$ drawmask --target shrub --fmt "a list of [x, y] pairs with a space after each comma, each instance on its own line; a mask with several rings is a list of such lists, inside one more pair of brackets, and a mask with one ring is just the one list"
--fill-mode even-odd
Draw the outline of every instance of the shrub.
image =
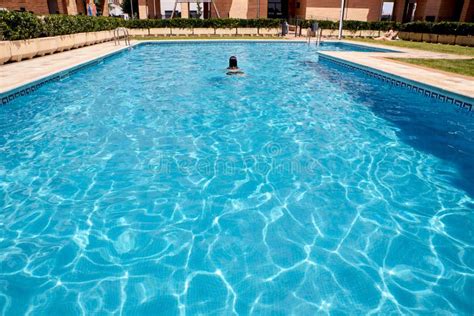
[[430, 33], [446, 35], [474, 35], [474, 23], [450, 22], [441, 22], [437, 23], [425, 22], [414, 22], [401, 25], [400, 30], [405, 32], [424, 33]]
[[10, 12], [2, 11], [0, 14], [0, 30], [5, 40], [17, 40], [48, 36], [53, 36], [96, 31], [111, 30], [121, 26], [132, 28], [157, 28], [162, 27], [185, 28], [201, 27], [216, 28], [255, 27], [267, 28], [280, 26], [282, 20], [276, 19], [183, 19], [178, 18], [174, 19], [149, 19], [141, 20], [137, 19], [127, 20], [109, 17], [70, 16], [68, 15], [49, 15], [44, 17], [40, 17], [26, 12]]
[[[382, 31], [388, 30], [391, 28], [398, 30], [400, 27], [400, 23], [395, 22], [391, 21], [387, 21], [379, 22], [380, 21], [372, 22], [362, 21], [346, 20], [343, 24], [343, 29], [351, 31], [366, 30], [384, 30]], [[339, 22], [335, 21], [328, 21], [324, 20], [320, 21], [314, 20], [303, 20], [302, 23], [302, 27], [307, 28], [305, 27], [310, 27], [312, 23], [317, 22], [320, 28], [325, 29], [339, 29]]]
[[474, 36], [474, 23], [459, 23], [457, 29], [457, 34], [460, 35], [469, 35]]
[[[50, 15], [42, 17], [26, 12], [20, 12], [0, 11], [0, 37], [9, 40], [17, 40], [48, 36], [53, 36], [85, 32], [111, 30], [121, 26], [131, 28], [158, 28], [162, 27], [187, 28], [203, 27], [208, 28], [226, 28], [245, 27], [268, 28], [279, 27], [283, 20], [277, 19], [216, 19], [165, 19], [125, 20], [117, 18], [107, 17], [74, 16], [60, 15]], [[440, 22], [442, 23], [417, 22], [402, 24], [388, 21], [378, 22], [354, 21], [346, 20], [343, 26], [345, 30], [353, 31], [364, 30], [387, 30], [391, 28], [409, 32], [416, 32], [461, 35], [474, 35], [474, 23]], [[303, 20], [299, 22], [302, 27], [308, 27], [316, 21], [321, 29], [338, 29], [339, 23], [334, 21]]]
[[400, 29], [401, 31], [406, 32], [428, 33], [432, 33], [432, 27], [433, 23], [429, 22], [410, 22], [412, 23], [407, 23], [402, 25]]
[[134, 20], [128, 21], [127, 26], [131, 28], [153, 28], [162, 27], [185, 28], [194, 28], [198, 27], [209, 28], [224, 28], [247, 27], [279, 27], [282, 21], [278, 19], [233, 19], [229, 18], [225, 19], [219, 19], [215, 18], [202, 20], [193, 18], [185, 19], [177, 18], [175, 19], [170, 19], [162, 20], [158, 19], [140, 20]]
[[17, 40], [33, 38], [44, 36], [44, 26], [42, 22], [38, 17], [31, 13], [25, 12], [0, 11], [0, 24], [2, 37], [7, 40]]

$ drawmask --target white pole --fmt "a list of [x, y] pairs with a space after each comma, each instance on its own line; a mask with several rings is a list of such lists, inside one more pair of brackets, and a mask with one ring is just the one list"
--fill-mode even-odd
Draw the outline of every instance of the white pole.
[[344, 13], [345, 0], [341, 0], [341, 6], [340, 15], [339, 28], [338, 39], [341, 40], [342, 38], [343, 25]]
[[154, 17], [156, 20], [156, 0], [154, 0]]
[[130, 0], [131, 10], [131, 19], [133, 19], [134, 12], [133, 7], [133, 0]]

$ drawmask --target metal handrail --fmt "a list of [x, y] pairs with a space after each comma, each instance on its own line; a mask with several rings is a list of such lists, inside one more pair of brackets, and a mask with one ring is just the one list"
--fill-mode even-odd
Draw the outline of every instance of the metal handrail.
[[120, 45], [120, 37], [121, 39], [120, 33], [122, 30], [125, 45], [128, 46], [130, 46], [130, 37], [128, 29], [123, 27], [119, 27], [119, 28], [114, 29], [114, 44], [116, 45]]
[[317, 48], [319, 48], [322, 36], [322, 29], [320, 28], [315, 32], [317, 33], [316, 44]]
[[[314, 32], [315, 38], [316, 36], [315, 42], [316, 40], [316, 47], [319, 48], [322, 36], [322, 30], [323, 29], [319, 28]], [[311, 43], [311, 38], [313, 34], [313, 33], [311, 30], [311, 28], [308, 28], [307, 31], [306, 40], [309, 46]]]

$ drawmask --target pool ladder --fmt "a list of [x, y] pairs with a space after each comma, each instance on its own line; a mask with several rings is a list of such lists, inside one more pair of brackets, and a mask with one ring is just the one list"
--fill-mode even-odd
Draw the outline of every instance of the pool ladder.
[[[128, 29], [123, 27], [119, 27], [119, 28], [114, 29], [114, 44], [116, 45], [120, 45], [120, 41], [121, 37], [125, 38], [124, 39], [124, 43], [126, 46], [130, 46], [130, 37]], [[122, 36], [120, 34], [122, 31]]]
[[[320, 28], [318, 28], [315, 33], [316, 39], [316, 47], [318, 50], [321, 42], [322, 34], [322, 29]], [[307, 33], [307, 42], [309, 46], [311, 44], [311, 40], [312, 32], [310, 28], [308, 28]]]

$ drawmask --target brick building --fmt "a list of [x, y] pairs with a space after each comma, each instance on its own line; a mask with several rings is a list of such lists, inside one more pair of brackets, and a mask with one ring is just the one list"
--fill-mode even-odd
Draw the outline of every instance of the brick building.
[[[474, 22], [474, 0], [345, 0], [345, 11], [344, 18], [350, 20], [377, 21], [381, 19], [383, 9], [387, 2], [394, 10], [389, 15], [392, 20], [403, 22], [416, 20], [439, 21], [459, 21]], [[332, 20], [339, 20], [341, 0], [213, 0], [221, 17], [242, 18], [292, 18], [296, 17], [309, 19]], [[65, 14], [87, 14], [87, 3], [94, 0], [0, 0], [0, 8], [31, 11], [38, 14], [58, 13]], [[161, 0], [138, 0], [138, 8], [135, 9], [140, 18], [161, 18], [160, 5]], [[108, 4], [116, 2], [120, 0], [100, 0], [96, 10], [99, 14], [108, 15]], [[204, 18], [216, 17], [217, 14], [210, 2], [202, 3]], [[183, 18], [189, 17], [189, 3], [180, 3], [178, 8]], [[188, 0], [192, 3], [196, 0]]]
[[[392, 3], [393, 11], [390, 15], [393, 20], [404, 22], [416, 20], [441, 21], [460, 21], [473, 22], [474, 8], [474, 0], [345, 0], [345, 7], [344, 18], [348, 20], [377, 21], [381, 19], [384, 5]], [[267, 17], [272, 18], [289, 18], [296, 17], [308, 19], [331, 20], [339, 20], [341, 0], [214, 0], [222, 17], [247, 18]], [[211, 15], [216, 17], [215, 10], [211, 10]]]
[[395, 0], [393, 15], [394, 20], [402, 22], [406, 22], [415, 20], [428, 21], [453, 21], [474, 22], [474, 0]]
[[153, 18], [161, 18], [160, 0], [138, 0], [138, 15], [140, 19]]
[[86, 14], [89, 3], [93, 4], [99, 15], [108, 15], [108, 0], [101, 0], [97, 6], [93, 0], [0, 0], [0, 8], [5, 8], [9, 10], [13, 10], [30, 11], [36, 14], [70, 14], [68, 15]]

